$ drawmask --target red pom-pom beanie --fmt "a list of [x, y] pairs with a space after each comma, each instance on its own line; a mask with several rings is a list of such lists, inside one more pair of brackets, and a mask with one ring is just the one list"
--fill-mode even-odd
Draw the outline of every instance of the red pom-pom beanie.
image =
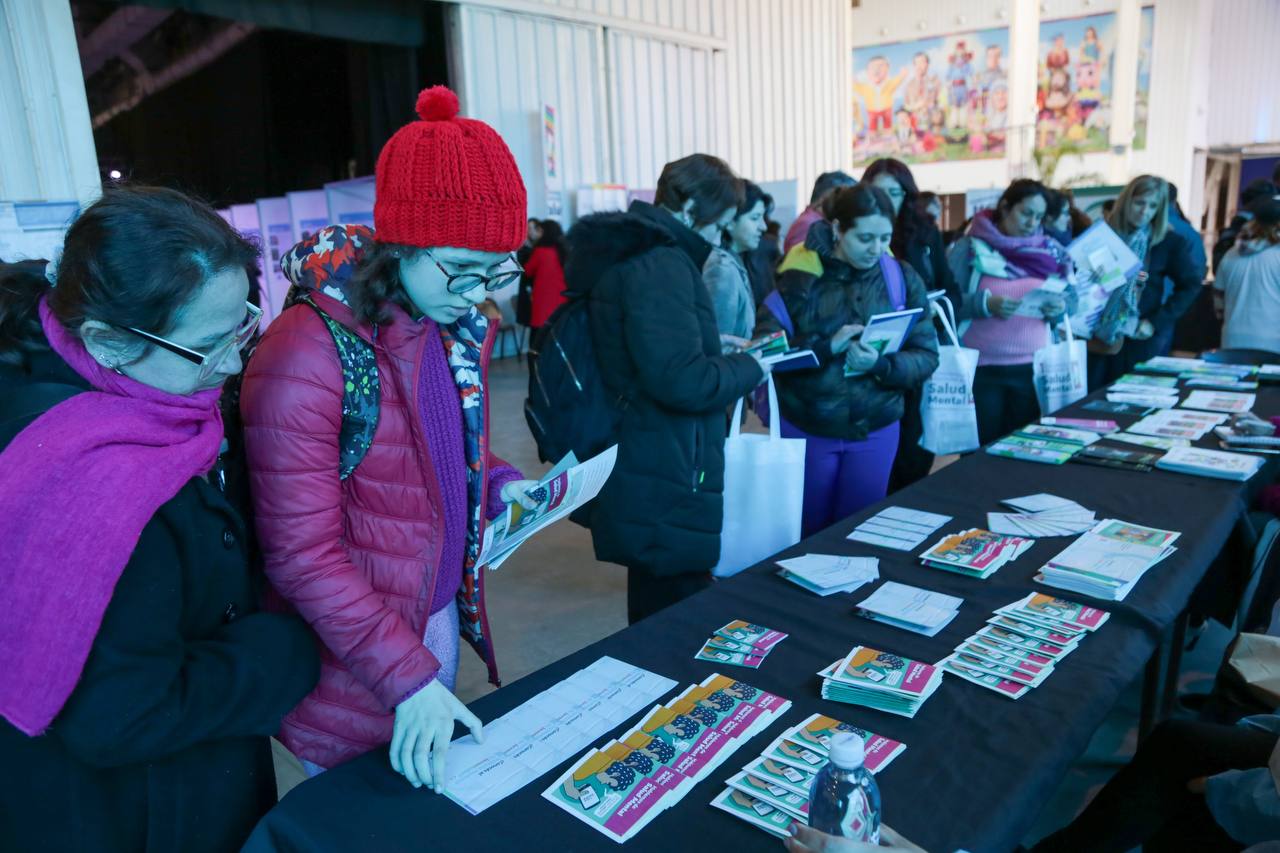
[[513, 252], [525, 241], [527, 230], [527, 198], [524, 183], [508, 147], [492, 128], [481, 121], [458, 117], [458, 97], [444, 86], [425, 89], [417, 100], [418, 120], [404, 126], [384, 145], [376, 164], [375, 237], [382, 242], [424, 247], [448, 246], [495, 252]]

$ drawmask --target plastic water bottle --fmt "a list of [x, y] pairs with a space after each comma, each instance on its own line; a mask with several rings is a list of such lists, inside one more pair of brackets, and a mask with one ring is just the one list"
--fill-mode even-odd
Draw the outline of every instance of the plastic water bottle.
[[881, 799], [876, 781], [864, 765], [864, 744], [862, 738], [852, 733], [840, 733], [833, 738], [829, 750], [829, 761], [814, 778], [810, 789], [809, 824], [812, 828], [831, 835], [876, 844], [880, 841]]

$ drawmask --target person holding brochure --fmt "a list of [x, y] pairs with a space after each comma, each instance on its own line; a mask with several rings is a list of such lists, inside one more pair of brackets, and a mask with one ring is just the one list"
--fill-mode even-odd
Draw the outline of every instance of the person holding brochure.
[[286, 718], [280, 737], [313, 774], [390, 742], [392, 767], [416, 787], [441, 788], [444, 757], [457, 719], [479, 736], [481, 724], [452, 694], [461, 632], [484, 659], [494, 684], [498, 679], [478, 557], [486, 523], [515, 501], [531, 509], [539, 503], [526, 491], [536, 485], [490, 452], [486, 374], [497, 331], [477, 309], [489, 293], [521, 275], [512, 255], [525, 237], [526, 195], [523, 182], [504, 140], [482, 122], [458, 117], [458, 98], [443, 86], [423, 91], [417, 103], [418, 120], [403, 126], [384, 147], [376, 164], [375, 233], [362, 226], [330, 226], [294, 247], [281, 262], [294, 285], [295, 301], [270, 327], [249, 365], [243, 388], [242, 407], [257, 523], [269, 577], [277, 594], [307, 619], [323, 652], [319, 686]]
[[568, 288], [588, 300], [590, 335], [604, 387], [625, 400], [616, 431], [618, 451], [614, 471], [587, 513], [597, 559], [628, 567], [628, 619], [634, 623], [712, 584], [711, 568], [719, 561], [723, 511], [725, 408], [760, 384], [770, 367], [745, 353], [723, 355], [712, 301], [700, 271], [743, 201], [741, 182], [724, 162], [708, 155], [695, 154], [667, 164], [658, 179], [654, 204], [635, 201], [626, 213], [604, 213], [583, 217], [571, 232]]
[[[1199, 295], [1206, 265], [1194, 259], [1188, 239], [1170, 226], [1169, 184], [1163, 179], [1152, 175], [1143, 175], [1134, 179], [1124, 188], [1107, 217], [1107, 223], [1143, 263], [1138, 279], [1115, 292], [1120, 295], [1127, 287], [1134, 290], [1131, 309], [1137, 319], [1118, 341], [1118, 351], [1108, 353], [1090, 352], [1089, 387], [1095, 389], [1109, 384], [1130, 371], [1138, 363], [1167, 352], [1178, 320], [1191, 306]], [[1166, 296], [1165, 278], [1173, 283]], [[1111, 306], [1103, 312], [1104, 320]]]
[[820, 363], [819, 368], [777, 374], [776, 379], [783, 436], [807, 439], [802, 534], [808, 536], [884, 497], [898, 444], [898, 423], [904, 413], [904, 393], [921, 385], [938, 365], [937, 339], [931, 322], [914, 322], [902, 337], [900, 346], [882, 351], [859, 338], [874, 316], [914, 309], [928, 312], [927, 293], [918, 273], [886, 256], [893, 235], [894, 209], [885, 191], [865, 183], [834, 191], [824, 205], [825, 221], [814, 224], [804, 246], [793, 249], [780, 267], [779, 292], [785, 318], [767, 304], [759, 310], [756, 336], [790, 328], [793, 345], [814, 351]]
[[703, 268], [703, 279], [710, 293], [723, 346], [726, 353], [740, 350], [748, 344], [755, 322], [756, 302], [748, 272], [743, 260], [744, 256], [758, 247], [766, 226], [766, 219], [773, 206], [773, 200], [756, 184], [745, 180], [743, 201], [738, 205], [736, 215], [724, 234], [721, 244], [714, 246]]
[[963, 329], [962, 344], [980, 351], [973, 389], [980, 442], [986, 444], [1016, 428], [1036, 420], [1040, 413], [1033, 381], [1033, 364], [1036, 351], [1052, 342], [1051, 328], [1068, 311], [1072, 265], [1062, 245], [1044, 233], [1041, 226], [1048, 202], [1047, 189], [1037, 181], [1019, 178], [1004, 191], [994, 210], [978, 211], [964, 236], [950, 247], [948, 259], [963, 296], [956, 310]]

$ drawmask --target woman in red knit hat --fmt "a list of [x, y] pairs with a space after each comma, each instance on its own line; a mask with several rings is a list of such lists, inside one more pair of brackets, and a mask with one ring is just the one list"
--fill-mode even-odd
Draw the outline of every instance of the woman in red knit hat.
[[244, 378], [242, 405], [258, 532], [273, 588], [311, 624], [322, 652], [320, 684], [285, 719], [280, 737], [314, 774], [389, 742], [391, 765], [414, 785], [443, 789], [444, 756], [457, 719], [481, 736], [481, 723], [453, 694], [461, 632], [483, 657], [496, 684], [492, 639], [485, 616], [482, 567], [476, 564], [485, 525], [512, 501], [535, 507], [526, 491], [536, 485], [489, 452], [486, 370], [496, 330], [475, 307], [521, 273], [512, 254], [526, 237], [526, 191], [512, 155], [497, 133], [483, 122], [458, 117], [458, 98], [443, 86], [425, 90], [416, 104], [419, 120], [404, 126], [383, 148], [376, 167], [375, 232], [361, 226], [331, 226], [291, 249], [281, 263], [294, 285], [294, 302], [265, 333]]

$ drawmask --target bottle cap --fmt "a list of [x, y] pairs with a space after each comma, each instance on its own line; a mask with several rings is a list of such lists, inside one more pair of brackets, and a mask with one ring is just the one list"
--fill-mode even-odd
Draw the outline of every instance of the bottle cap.
[[831, 763], [842, 770], [854, 770], [864, 765], [864, 743], [861, 737], [852, 733], [842, 733], [837, 735], [832, 739], [829, 756]]

